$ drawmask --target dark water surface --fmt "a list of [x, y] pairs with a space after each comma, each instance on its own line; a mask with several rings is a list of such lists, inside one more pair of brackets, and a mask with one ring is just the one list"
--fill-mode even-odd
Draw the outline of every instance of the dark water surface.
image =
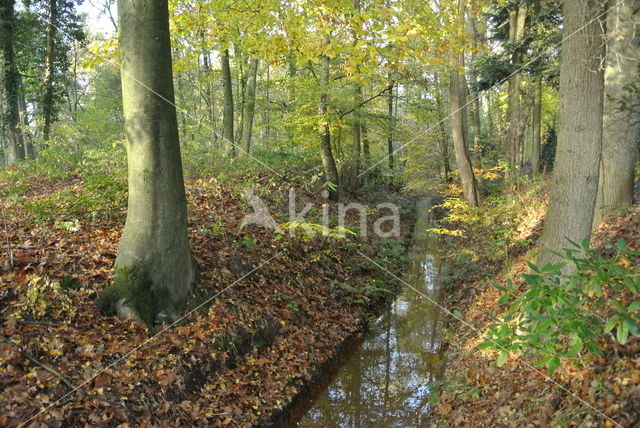
[[338, 369], [326, 388], [320, 390], [307, 402], [308, 411], [299, 416], [291, 426], [308, 427], [418, 427], [426, 425], [429, 406], [430, 383], [439, 376], [443, 368], [443, 355], [441, 347], [443, 318], [440, 308], [429, 300], [440, 301], [436, 238], [426, 232], [431, 224], [431, 201], [426, 199], [418, 202], [417, 209], [418, 218], [415, 228], [413, 245], [408, 255], [413, 261], [402, 277], [410, 286], [403, 285], [402, 290], [387, 312], [379, 318], [360, 344], [353, 350], [345, 355], [346, 361]]

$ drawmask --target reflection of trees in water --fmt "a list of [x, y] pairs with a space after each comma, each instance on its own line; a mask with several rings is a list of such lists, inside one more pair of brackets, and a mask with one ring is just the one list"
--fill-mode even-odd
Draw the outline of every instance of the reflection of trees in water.
[[[349, 362], [339, 370], [336, 378], [323, 396], [319, 398], [300, 425], [303, 426], [344, 427], [352, 428], [369, 427], [404, 427], [419, 426], [428, 408], [428, 383], [434, 380], [440, 366], [441, 313], [437, 307], [414, 292], [407, 291], [405, 295], [398, 298], [389, 311], [378, 323]], [[415, 265], [405, 278], [409, 283], [430, 295], [435, 291], [432, 277], [424, 279], [423, 274], [434, 275], [435, 270], [428, 259], [426, 263]]]

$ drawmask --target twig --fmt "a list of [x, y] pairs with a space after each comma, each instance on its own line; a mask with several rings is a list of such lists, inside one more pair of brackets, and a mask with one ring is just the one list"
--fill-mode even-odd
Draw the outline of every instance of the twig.
[[75, 387], [71, 381], [64, 375], [52, 367], [38, 360], [25, 351], [18, 345], [9, 340], [8, 338], [3, 335], [0, 335], [4, 342], [5, 342], [19, 351], [23, 357], [40, 367], [48, 371], [58, 377], [68, 387], [73, 390]]

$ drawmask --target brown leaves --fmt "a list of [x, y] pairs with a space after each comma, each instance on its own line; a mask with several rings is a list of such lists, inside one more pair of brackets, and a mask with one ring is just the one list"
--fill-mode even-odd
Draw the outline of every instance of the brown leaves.
[[[76, 386], [88, 381], [81, 393], [72, 394], [36, 418], [35, 424], [86, 426], [250, 426], [267, 420], [272, 412], [290, 401], [311, 374], [314, 365], [325, 361], [339, 343], [362, 325], [360, 309], [352, 304], [333, 297], [328, 277], [348, 283], [353, 277], [348, 268], [339, 262], [355, 255], [345, 242], [318, 239], [305, 243], [285, 237], [276, 241], [270, 231], [240, 232], [238, 226], [246, 211], [233, 186], [222, 186], [203, 181], [189, 186], [190, 241], [203, 273], [197, 292], [207, 300], [283, 249], [285, 253], [204, 306], [203, 310], [187, 317], [187, 322], [150, 341], [145, 328], [131, 321], [99, 314], [92, 300], [109, 282], [123, 222], [104, 219], [88, 221], [75, 231], [56, 228], [51, 224], [36, 225], [24, 211], [8, 207], [7, 221], [15, 268], [0, 262], [0, 317], [7, 319], [0, 324], [0, 332], [18, 342], [42, 362], [64, 374]], [[12, 347], [0, 345], [0, 426], [17, 426], [70, 391], [54, 376], [34, 366]], [[79, 288], [64, 291], [73, 304], [71, 313], [51, 312], [46, 319], [51, 325], [23, 323], [13, 315], [26, 298], [20, 285], [36, 273], [58, 281], [70, 277]], [[74, 180], [56, 184], [56, 191], [79, 184]], [[47, 191], [33, 190], [28, 199], [47, 195]], [[280, 200], [282, 213], [288, 211], [286, 194]], [[203, 302], [194, 298], [187, 306], [192, 309]], [[0, 258], [6, 257], [2, 248]]]

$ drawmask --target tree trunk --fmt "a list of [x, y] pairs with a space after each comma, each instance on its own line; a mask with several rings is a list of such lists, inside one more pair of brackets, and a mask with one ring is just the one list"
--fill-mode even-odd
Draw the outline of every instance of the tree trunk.
[[[470, 206], [477, 207], [480, 205], [480, 194], [478, 185], [470, 158], [468, 148], [468, 136], [466, 116], [467, 116], [466, 105], [466, 84], [464, 74], [464, 52], [458, 52], [452, 51], [450, 55], [452, 69], [450, 74], [449, 85], [452, 136], [456, 161], [459, 172], [465, 199]], [[464, 0], [458, 0], [457, 6], [459, 19], [463, 21], [465, 13], [464, 8]], [[463, 35], [459, 34], [462, 40]]]
[[35, 158], [36, 154], [32, 139], [29, 130], [29, 121], [25, 97], [21, 79], [20, 78], [18, 96], [19, 120], [21, 130], [23, 137], [25, 156], [28, 159]]
[[[460, 175], [465, 198], [470, 205], [476, 207], [480, 205], [480, 196], [477, 182], [470, 159], [467, 144], [464, 117], [466, 113], [465, 93], [462, 89], [460, 82], [464, 78], [458, 70], [458, 66], [451, 72], [450, 83], [450, 93], [451, 125], [456, 161]], [[456, 65], [460, 64], [462, 54], [455, 54], [456, 58]]]
[[[244, 124], [244, 114], [246, 102], [246, 89], [248, 73], [246, 71], [246, 61], [243, 55], [243, 52], [238, 44], [234, 44], [234, 62], [236, 66], [237, 73], [237, 87], [238, 89], [236, 99], [237, 104], [235, 110], [240, 113], [237, 115], [238, 122], [236, 125], [236, 134], [235, 141], [241, 142], [244, 131], [243, 132]], [[241, 145], [238, 148], [241, 152], [243, 149]]]
[[368, 135], [368, 129], [366, 121], [362, 120], [361, 124], [362, 144], [363, 154], [365, 161], [367, 165], [370, 163], [370, 141]]
[[[329, 199], [335, 201], [339, 201], [339, 189], [340, 185], [338, 172], [331, 145], [331, 138], [330, 129], [327, 116], [328, 110], [328, 96], [330, 73], [330, 61], [328, 56], [324, 55], [322, 59], [321, 79], [320, 83], [321, 91], [318, 110], [321, 122], [320, 131], [320, 151], [324, 172], [329, 194]], [[329, 36], [327, 36], [326, 44], [329, 45]]]
[[222, 54], [221, 59], [221, 65], [224, 97], [223, 116], [223, 138], [229, 145], [229, 152], [232, 157], [234, 157], [236, 153], [234, 141], [234, 106], [231, 69], [230, 67], [229, 50], [225, 49]]
[[263, 113], [263, 141], [267, 142], [270, 140], [271, 132], [271, 122], [270, 118], [271, 102], [270, 90], [271, 78], [271, 70], [270, 63], [266, 62], [266, 70], [265, 93], [265, 107]]
[[[508, 87], [508, 128], [506, 146], [507, 159], [509, 164], [509, 174], [516, 174], [520, 169], [520, 165], [518, 161], [522, 147], [521, 120], [522, 122], [521, 101], [521, 73], [517, 70], [522, 64], [522, 51], [519, 47], [515, 47], [511, 59], [511, 63], [514, 69], [514, 74], [509, 78]], [[509, 42], [513, 45], [518, 44], [523, 35], [526, 21], [527, 11], [527, 6], [525, 2], [521, 0], [519, 4], [512, 9], [509, 14]]]
[[15, 16], [14, 12], [15, 0], [0, 0], [0, 23], [2, 32], [1, 36], [2, 50], [4, 62], [4, 77], [5, 115], [4, 122], [8, 131], [7, 148], [7, 164], [11, 165], [25, 158], [24, 144], [24, 140], [20, 124], [19, 101], [20, 75], [16, 63], [14, 46]]
[[540, 174], [541, 139], [542, 137], [541, 133], [542, 109], [542, 74], [538, 73], [535, 78], [534, 88], [533, 124], [533, 134], [531, 160], [531, 172], [533, 176]]
[[437, 114], [437, 118], [440, 130], [441, 137], [440, 142], [440, 150], [442, 158], [444, 173], [444, 178], [445, 182], [450, 182], [451, 169], [449, 155], [449, 137], [445, 125], [445, 115], [442, 101], [441, 90], [438, 84], [438, 80], [436, 76], [435, 83], [435, 93]]
[[[478, 90], [478, 80], [475, 71], [471, 70], [469, 74], [470, 78], [470, 92], [472, 99], [472, 122], [474, 131], [473, 134], [473, 156], [475, 164], [479, 169], [482, 165], [481, 131], [481, 121], [480, 117], [481, 103], [481, 99]], [[479, 42], [478, 41], [479, 37], [475, 17], [471, 16], [469, 19], [470, 28], [472, 33], [473, 46], [473, 50], [471, 53], [471, 58], [472, 62], [476, 60]]]
[[[359, 185], [360, 161], [360, 155], [362, 146], [361, 135], [362, 131], [361, 126], [361, 107], [359, 107], [353, 112], [354, 118], [352, 128], [352, 144], [349, 156], [349, 161], [346, 170], [348, 177], [341, 177], [344, 185], [350, 192], [354, 193], [358, 191]], [[359, 106], [362, 102], [362, 88], [360, 84], [356, 84], [354, 90], [354, 103]]]
[[629, 0], [617, 4], [609, 13], [607, 24], [608, 38], [607, 43], [608, 49], [605, 76], [605, 88], [603, 126], [603, 146], [597, 199], [593, 225], [595, 227], [599, 225], [608, 210], [630, 206], [633, 201], [634, 170], [638, 156], [640, 141], [640, 88], [638, 84], [640, 77], [638, 65], [640, 61], [640, 37], [637, 33], [638, 19], [638, 11], [640, 7], [640, 0]]
[[597, 191], [602, 140], [602, 124], [604, 81], [601, 63], [604, 56], [604, 33], [605, 23], [595, 18], [604, 12], [603, 2], [594, 0], [564, 0], [564, 34], [569, 36], [563, 41], [560, 74], [559, 132], [550, 201], [540, 245], [539, 266], [556, 262], [559, 258], [552, 252], [561, 252], [563, 248], [571, 247], [568, 240], [579, 243], [590, 237]]
[[394, 169], [394, 135], [395, 127], [394, 104], [394, 90], [395, 84], [390, 84], [388, 91], [388, 134], [387, 138], [388, 158], [388, 164], [390, 169]]
[[49, 0], [49, 20], [46, 31], [46, 52], [44, 82], [44, 93], [42, 105], [43, 111], [43, 140], [45, 144], [49, 141], [52, 122], [54, 115], [54, 105], [55, 101], [54, 92], [55, 65], [56, 47], [56, 37], [58, 18], [58, 13], [57, 0]]
[[182, 169], [172, 72], [168, 7], [167, 0], [144, 2], [133, 0], [120, 0], [118, 4], [122, 77], [123, 106], [127, 147], [129, 193], [127, 218], [115, 265], [116, 273], [114, 281], [102, 301], [108, 300], [119, 315], [143, 321], [152, 328], [155, 320], [177, 320], [176, 310], [181, 307], [197, 279], [197, 266], [190, 249], [187, 233], [187, 211]]
[[255, 117], [256, 84], [257, 74], [259, 63], [258, 59], [253, 59], [251, 62], [245, 90], [245, 102], [243, 123], [244, 123], [241, 143], [243, 148], [242, 156], [248, 155], [250, 151], [254, 117]]

